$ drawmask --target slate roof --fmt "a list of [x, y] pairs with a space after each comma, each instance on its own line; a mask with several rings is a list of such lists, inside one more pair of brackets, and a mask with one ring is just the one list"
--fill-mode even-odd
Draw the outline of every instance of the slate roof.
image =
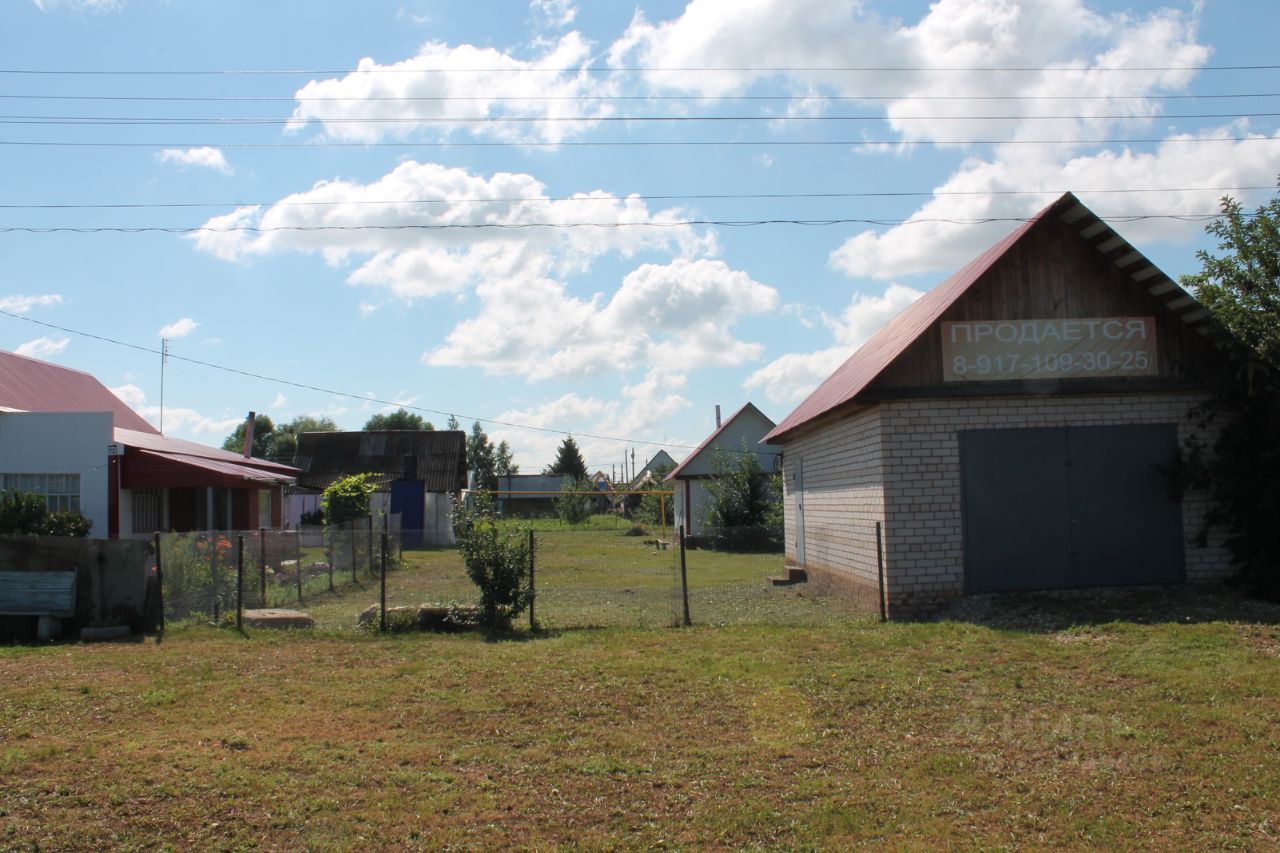
[[462, 431], [379, 430], [347, 432], [312, 432], [299, 435], [294, 464], [299, 470], [298, 485], [322, 490], [338, 479], [352, 474], [369, 473], [376, 475], [376, 489], [386, 492], [394, 480], [422, 480], [426, 491], [444, 493], [458, 492], [466, 487], [466, 434]]

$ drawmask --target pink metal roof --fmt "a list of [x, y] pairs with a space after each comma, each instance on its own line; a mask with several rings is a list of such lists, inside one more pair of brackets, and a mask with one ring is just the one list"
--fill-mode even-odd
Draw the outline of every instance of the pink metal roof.
[[[299, 472], [296, 468], [255, 458], [246, 458], [239, 454], [188, 441], [116, 427], [114, 437], [116, 442], [138, 450], [166, 456], [185, 463], [197, 459], [208, 470], [224, 473], [236, 473], [232, 469], [244, 469], [274, 481], [295, 479]], [[231, 466], [228, 470], [216, 466]]]
[[1004, 255], [1006, 251], [1052, 210], [1066, 203], [1077, 204], [1074, 197], [1068, 192], [913, 303], [883, 326], [762, 440], [766, 442], [773, 441], [803, 425], [851, 401], [921, 335], [973, 284]]
[[158, 434], [157, 430], [92, 376], [87, 373], [0, 350], [0, 407], [32, 412], [112, 412], [115, 425], [145, 433]]
[[748, 410], [755, 411], [767, 423], [773, 422], [751, 403], [747, 403], [729, 417], [723, 420], [721, 426], [714, 431], [687, 457], [664, 478], [664, 482], [677, 478], [695, 459], [709, 447], [713, 445], [718, 436], [727, 429], [733, 421]]

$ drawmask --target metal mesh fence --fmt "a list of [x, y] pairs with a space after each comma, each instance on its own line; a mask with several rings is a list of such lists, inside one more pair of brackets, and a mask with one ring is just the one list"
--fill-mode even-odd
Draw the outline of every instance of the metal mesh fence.
[[[677, 530], [619, 523], [608, 517], [573, 526], [550, 521], [510, 522], [512, 532], [527, 536], [533, 524], [535, 593], [532, 617], [542, 629], [559, 630], [596, 627], [646, 628], [677, 625], [780, 624], [819, 624], [842, 621], [875, 610], [864, 594], [830, 583], [806, 583], [784, 565], [780, 530], [721, 531], [688, 540], [683, 550]], [[372, 630], [379, 626], [383, 598], [392, 627], [425, 626], [441, 616], [474, 606], [480, 597], [456, 548], [449, 546], [404, 549], [402, 542], [416, 540], [389, 520], [382, 526], [362, 519], [344, 525], [284, 531], [255, 531], [161, 535], [160, 546], [166, 620], [235, 622], [236, 609], [290, 608], [305, 611], [317, 628], [328, 631]], [[382, 585], [383, 535], [387, 540], [385, 594]], [[529, 625], [528, 613], [518, 618], [518, 625]]]

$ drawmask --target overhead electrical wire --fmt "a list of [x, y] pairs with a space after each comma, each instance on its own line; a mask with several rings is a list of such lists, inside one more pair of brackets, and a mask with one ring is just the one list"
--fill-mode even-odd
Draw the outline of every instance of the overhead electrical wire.
[[480, 148], [637, 147], [869, 147], [1019, 145], [1120, 145], [1163, 144], [1199, 144], [1217, 142], [1278, 142], [1279, 136], [1214, 136], [1204, 137], [1069, 139], [989, 139], [943, 140], [862, 139], [842, 140], [586, 140], [552, 141], [405, 141], [348, 142], [314, 141], [292, 143], [262, 142], [167, 141], [163, 142], [26, 140], [0, 140], [0, 147], [161, 148], [213, 147], [229, 149], [384, 148]]
[[822, 123], [908, 121], [1016, 121], [1023, 123], [1046, 121], [1148, 121], [1157, 120], [1276, 118], [1280, 112], [1133, 115], [1115, 114], [1085, 115], [934, 115], [928, 116], [830, 115], [782, 116], [777, 115], [607, 116], [389, 116], [354, 117], [291, 116], [285, 117], [220, 116], [202, 117], [0, 115], [0, 124], [9, 125], [130, 126], [209, 126], [276, 125], [317, 123], [328, 124], [506, 124], [629, 123], [772, 122]]
[[[187, 234], [198, 233], [244, 233], [257, 234], [281, 232], [438, 231], [553, 229], [558, 230], [583, 229], [669, 228], [703, 226], [733, 227], [790, 226], [824, 227], [840, 225], [905, 226], [929, 223], [972, 226], [1000, 223], [1026, 223], [1030, 217], [983, 217], [967, 218], [922, 217], [905, 219], [856, 218], [802, 219], [781, 218], [748, 220], [692, 219], [630, 222], [396, 223], [371, 224], [254, 226], [250, 225], [203, 226], [0, 226], [0, 233], [29, 233], [36, 234], [69, 233], [87, 234], [104, 233], [138, 234], [145, 233]], [[1225, 214], [1215, 212], [1175, 214], [1135, 214], [1097, 217], [1107, 223], [1127, 223], [1162, 220], [1166, 221], [1203, 222], [1220, 218]]]
[[[510, 197], [490, 197], [387, 199], [360, 199], [329, 201], [273, 201], [137, 203], [60, 203], [32, 204], [0, 203], [0, 210], [11, 209], [71, 210], [78, 209], [176, 209], [258, 207], [314, 207], [378, 205], [440, 205], [532, 203], [597, 202], [602, 199], [586, 196], [514, 196]], [[764, 200], [802, 200], [868, 198], [963, 197], [995, 197], [1029, 195], [1043, 195], [1060, 196], [1069, 190], [1045, 189], [1041, 190], [902, 191], [825, 192], [819, 193], [737, 193], [627, 194], [625, 198], [643, 201]], [[1072, 189], [1075, 194], [1125, 194], [1211, 192], [1216, 193], [1275, 190], [1276, 186], [1246, 186]]]
[[[532, 425], [492, 418], [474, 416], [417, 406], [402, 401], [381, 399], [376, 397], [331, 389], [311, 384], [267, 375], [176, 354], [170, 349], [162, 350], [39, 320], [0, 308], [0, 315], [58, 331], [114, 345], [235, 375], [293, 388], [331, 395], [337, 397], [382, 405], [395, 406], [416, 412], [442, 416], [449, 416], [503, 427], [643, 446], [669, 447], [683, 449], [697, 449], [697, 445], [611, 436]], [[729, 452], [745, 452], [733, 449]]]
[[[559, 102], [563, 101], [604, 102], [702, 102], [712, 99], [701, 95], [404, 95], [312, 96], [183, 96], [28, 94], [0, 93], [0, 100], [58, 100], [146, 102], [234, 103], [387, 102]], [[1280, 97], [1280, 92], [1251, 93], [1066, 95], [935, 95], [913, 94], [891, 95], [820, 95], [816, 94], [768, 95], [716, 95], [713, 100], [724, 102], [788, 102], [798, 100], [825, 102], [890, 101], [1022, 101], [1031, 102], [1140, 100], [1147, 101], [1182, 100], [1258, 99]]]
[[383, 74], [445, 74], [468, 73], [504, 74], [519, 73], [599, 74], [650, 73], [1015, 73], [1069, 73], [1081, 75], [1100, 73], [1232, 72], [1278, 70], [1280, 65], [1270, 64], [1226, 65], [1100, 66], [1083, 68], [1075, 66], [717, 66], [561, 66], [477, 67], [465, 68], [380, 66], [372, 68], [322, 69], [62, 69], [0, 68], [0, 75], [29, 76], [103, 76], [147, 77], [236, 76], [363, 76]]

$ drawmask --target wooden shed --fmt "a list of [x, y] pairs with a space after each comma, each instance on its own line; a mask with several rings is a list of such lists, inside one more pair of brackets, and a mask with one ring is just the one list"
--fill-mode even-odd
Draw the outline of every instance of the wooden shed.
[[922, 615], [966, 593], [1174, 583], [1225, 578], [1231, 570], [1222, 544], [1192, 545], [1209, 504], [1205, 495], [1171, 499], [1165, 469], [1199, 425], [1187, 414], [1207, 393], [1202, 366], [1218, 356], [1205, 334], [1210, 313], [1068, 192], [920, 299], [877, 332], [764, 439], [783, 446], [787, 560], [815, 580], [839, 586], [892, 617]]

